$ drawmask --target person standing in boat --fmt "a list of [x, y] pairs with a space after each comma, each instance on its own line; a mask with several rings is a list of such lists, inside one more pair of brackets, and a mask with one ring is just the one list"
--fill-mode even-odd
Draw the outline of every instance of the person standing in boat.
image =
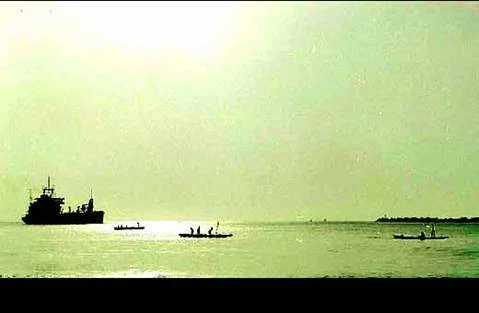
[[200, 233], [200, 226], [198, 226], [197, 231], [198, 236]]
[[212, 236], [210, 235], [212, 235], [213, 227], [211, 227], [208, 231], [208, 235]]
[[194, 234], [194, 230], [193, 227], [190, 227], [191, 234], [193, 235]]
[[431, 238], [435, 238], [436, 237], [435, 224], [431, 224], [431, 232], [430, 234]]

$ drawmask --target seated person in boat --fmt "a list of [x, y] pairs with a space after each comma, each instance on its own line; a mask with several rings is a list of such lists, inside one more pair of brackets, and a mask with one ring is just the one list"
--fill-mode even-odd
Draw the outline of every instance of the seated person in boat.
[[421, 240], [425, 239], [425, 235], [424, 231], [421, 231], [420, 236], [419, 236]]

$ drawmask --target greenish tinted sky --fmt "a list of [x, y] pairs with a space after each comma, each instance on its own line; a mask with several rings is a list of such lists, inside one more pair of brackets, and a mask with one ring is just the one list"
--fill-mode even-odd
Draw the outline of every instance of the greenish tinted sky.
[[392, 216], [479, 216], [479, 108], [479, 6], [477, 2], [323, 2], [241, 3], [190, 7], [132, 3], [112, 4], [17, 3], [0, 3], [0, 219], [17, 221], [28, 205], [28, 188], [37, 193], [50, 174], [57, 190], [73, 206], [87, 201], [90, 185], [94, 190], [96, 204], [107, 212], [106, 220], [133, 219], [295, 220], [299, 219], [372, 220], [385, 214]]

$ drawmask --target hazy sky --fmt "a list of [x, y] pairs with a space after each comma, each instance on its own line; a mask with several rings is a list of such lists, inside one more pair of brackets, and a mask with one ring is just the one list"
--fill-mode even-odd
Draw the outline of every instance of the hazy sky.
[[0, 7], [0, 220], [19, 220], [27, 208], [29, 187], [36, 196], [50, 174], [58, 192], [72, 207], [87, 201], [92, 186], [97, 207], [106, 210], [105, 222], [121, 219], [296, 220], [322, 219], [337, 220], [373, 220], [381, 216], [479, 216], [479, 2], [333, 2], [167, 3], [69, 3], [1, 2]]

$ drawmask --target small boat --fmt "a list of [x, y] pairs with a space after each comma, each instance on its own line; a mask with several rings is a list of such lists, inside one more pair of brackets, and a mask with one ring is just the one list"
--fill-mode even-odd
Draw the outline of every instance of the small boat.
[[145, 226], [140, 226], [138, 222], [137, 225], [137, 226], [120, 225], [115, 226], [114, 229], [115, 230], [140, 230], [145, 229]]
[[223, 238], [230, 237], [233, 235], [231, 234], [198, 234], [184, 233], [180, 233], [179, 236], [185, 238]]
[[231, 237], [232, 235], [231, 233], [225, 234], [218, 233], [219, 222], [218, 221], [216, 225], [216, 229], [215, 233], [212, 233], [213, 229], [213, 227], [209, 228], [208, 234], [202, 233], [200, 233], [200, 227], [197, 228], [197, 232], [195, 234], [193, 228], [189, 228], [191, 229], [191, 233], [180, 233], [179, 236], [183, 238], [222, 238]]
[[393, 235], [394, 240], [395, 239], [412, 240], [433, 240], [446, 239], [450, 237], [446, 236], [436, 236], [435, 224], [433, 223], [430, 225], [426, 225], [426, 227], [431, 228], [430, 236], [428, 237], [427, 238], [424, 232], [425, 231], [421, 231], [421, 234], [417, 236], [411, 235], [397, 234]]
[[428, 237], [419, 236], [409, 235], [399, 234], [401, 235], [395, 234], [397, 235], [393, 235], [394, 240], [395, 239], [412, 240], [434, 240], [445, 239], [449, 238], [448, 236], [444, 236]]

